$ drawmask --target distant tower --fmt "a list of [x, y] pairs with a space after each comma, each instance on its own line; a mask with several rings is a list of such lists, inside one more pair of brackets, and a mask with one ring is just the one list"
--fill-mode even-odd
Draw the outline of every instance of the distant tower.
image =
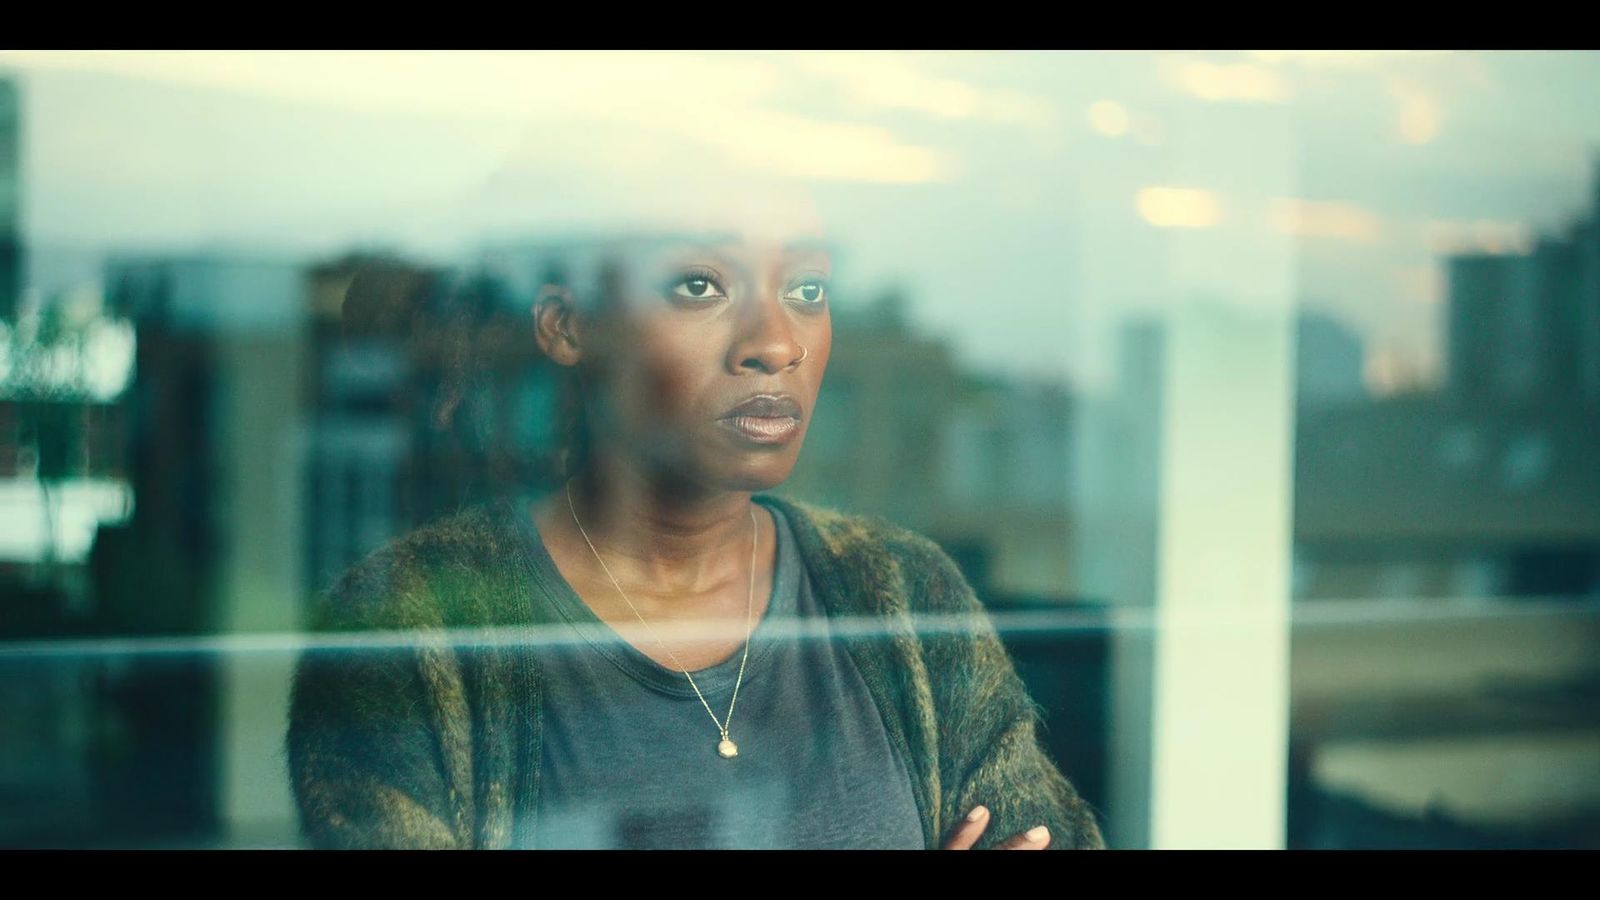
[[1576, 232], [1580, 258], [1579, 309], [1579, 343], [1581, 392], [1591, 400], [1600, 401], [1600, 154], [1596, 154], [1593, 164], [1590, 208]]
[[20, 211], [21, 189], [21, 117], [19, 93], [13, 80], [0, 78], [0, 320], [15, 319], [22, 285], [22, 252]]
[[1304, 312], [1298, 320], [1297, 373], [1296, 385], [1299, 403], [1316, 406], [1364, 400], [1367, 396], [1363, 374], [1365, 351], [1361, 337], [1337, 319], [1324, 313]]
[[1459, 396], [1480, 400], [1524, 402], [1536, 399], [1600, 399], [1600, 162], [1597, 158], [1589, 205], [1560, 233], [1541, 235], [1530, 252], [1523, 254], [1466, 253], [1447, 258], [1449, 284], [1446, 329], [1450, 387]]

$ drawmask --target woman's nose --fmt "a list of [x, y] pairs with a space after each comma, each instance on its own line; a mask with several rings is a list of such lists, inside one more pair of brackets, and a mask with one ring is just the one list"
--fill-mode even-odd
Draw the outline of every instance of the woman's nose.
[[775, 373], [794, 364], [805, 352], [796, 341], [792, 325], [778, 295], [774, 292], [758, 297], [750, 297], [750, 305], [755, 309], [750, 313], [745, 333], [737, 348], [738, 358], [737, 364], [740, 369], [759, 368], [769, 373]]

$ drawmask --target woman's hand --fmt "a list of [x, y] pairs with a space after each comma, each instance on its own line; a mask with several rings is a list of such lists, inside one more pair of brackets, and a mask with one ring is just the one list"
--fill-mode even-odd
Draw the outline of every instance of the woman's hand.
[[[971, 811], [960, 827], [943, 848], [947, 850], [968, 850], [976, 842], [989, 823], [988, 809], [980, 804]], [[1041, 825], [1029, 831], [1014, 836], [993, 848], [1007, 850], [1043, 850], [1049, 843], [1048, 829]]]

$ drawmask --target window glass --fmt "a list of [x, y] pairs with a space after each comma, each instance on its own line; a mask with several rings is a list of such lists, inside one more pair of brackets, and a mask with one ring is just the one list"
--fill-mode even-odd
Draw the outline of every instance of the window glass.
[[[1596, 654], [1600, 620], [1600, 56], [1593, 52], [0, 52], [0, 735], [0, 846], [210, 848], [383, 844], [874, 847], [942, 844], [964, 809], [925, 809], [929, 766], [975, 773], [1034, 706], [1030, 751], [946, 790], [995, 807], [996, 831], [1056, 821], [1051, 840], [1123, 847], [1580, 847], [1600, 836]], [[937, 717], [948, 733], [935, 751], [896, 731], [908, 710]], [[661, 641], [656, 624], [726, 620], [725, 637]], [[437, 818], [403, 833], [382, 824], [405, 801]], [[852, 651], [852, 623], [878, 648], [922, 647], [917, 659]], [[783, 517], [756, 502], [753, 559], [742, 495], [782, 498]], [[803, 629], [849, 607], [864, 614], [809, 642]], [[733, 402], [777, 389], [799, 399], [734, 414]], [[533, 683], [520, 660], [549, 665], [536, 702], [507, 699]], [[908, 643], [886, 609], [922, 608]], [[848, 827], [818, 811], [836, 793], [850, 802]], [[1072, 802], [1038, 789], [1044, 766], [1061, 776]], [[446, 824], [470, 795], [470, 836]], [[505, 530], [439, 531], [470, 520]]]

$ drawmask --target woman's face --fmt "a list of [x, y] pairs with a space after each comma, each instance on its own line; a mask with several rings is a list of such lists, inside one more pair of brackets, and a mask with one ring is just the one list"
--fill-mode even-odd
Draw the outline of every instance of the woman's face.
[[[597, 453], [617, 453], [651, 473], [710, 489], [752, 491], [766, 490], [789, 478], [811, 420], [831, 349], [831, 256], [817, 230], [742, 229], [693, 232], [626, 241], [613, 255], [602, 289], [608, 298], [602, 318], [582, 321], [581, 360]], [[773, 401], [744, 410], [736, 409], [755, 397]]]

